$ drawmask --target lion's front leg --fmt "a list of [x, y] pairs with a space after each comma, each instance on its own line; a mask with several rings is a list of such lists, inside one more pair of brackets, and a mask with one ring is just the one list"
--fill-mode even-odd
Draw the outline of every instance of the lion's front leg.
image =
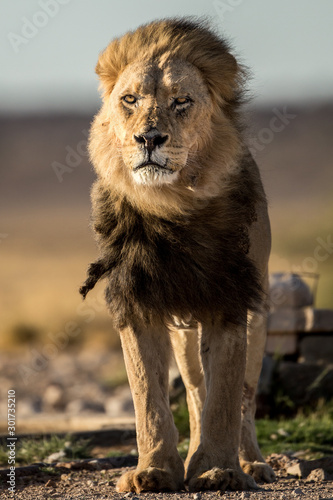
[[134, 402], [136, 418], [137, 441], [139, 454], [139, 461], [137, 469], [122, 475], [117, 484], [118, 492], [133, 491], [138, 493], [145, 491], [177, 490], [182, 489], [184, 480], [184, 469], [183, 462], [177, 451], [178, 434], [174, 424], [172, 414], [169, 406], [168, 385], [168, 374], [170, 351], [170, 342], [168, 333], [165, 328], [141, 328], [135, 329], [128, 327], [120, 332], [122, 345], [127, 372]]
[[210, 489], [215, 490], [223, 490], [227, 489], [240, 490], [253, 489], [257, 488], [255, 481], [241, 470], [238, 455], [241, 425], [241, 405], [246, 359], [246, 327], [227, 324], [223, 324], [222, 320], [217, 320], [213, 323], [201, 324], [201, 354], [207, 388], [207, 395], [203, 411], [201, 442], [190, 462], [187, 473], [186, 481], [191, 491]]

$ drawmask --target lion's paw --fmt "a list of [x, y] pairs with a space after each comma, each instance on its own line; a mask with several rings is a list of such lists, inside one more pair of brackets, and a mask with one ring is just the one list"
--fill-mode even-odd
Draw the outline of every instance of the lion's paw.
[[179, 481], [170, 473], [163, 469], [151, 467], [140, 471], [136, 470], [127, 472], [121, 476], [117, 483], [116, 488], [117, 492], [134, 492], [139, 493], [143, 491], [176, 491], [184, 488], [183, 481]]
[[262, 482], [269, 483], [273, 482], [277, 479], [273, 470], [269, 465], [264, 462], [260, 462], [254, 461], [256, 462], [243, 461], [241, 464], [243, 471], [247, 474], [251, 475], [257, 482], [262, 483]]
[[216, 490], [225, 491], [227, 488], [231, 490], [254, 490], [258, 489], [256, 483], [252, 477], [244, 473], [240, 470], [230, 469], [221, 469], [216, 467], [212, 469], [202, 473], [198, 476], [192, 477], [188, 482], [189, 491], [212, 490]]
[[135, 472], [136, 471], [130, 471], [125, 473], [119, 478], [119, 479], [116, 484], [116, 490], [119, 492], [135, 492], [134, 480], [133, 480]]

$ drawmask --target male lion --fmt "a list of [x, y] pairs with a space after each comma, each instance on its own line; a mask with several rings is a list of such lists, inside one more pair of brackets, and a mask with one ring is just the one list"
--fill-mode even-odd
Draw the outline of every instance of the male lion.
[[101, 257], [89, 267], [87, 280], [80, 291], [84, 297], [100, 278], [107, 278], [106, 299], [115, 323], [119, 329], [129, 381], [135, 405], [139, 461], [137, 469], [123, 475], [117, 483], [117, 491], [181, 490], [184, 486], [184, 464], [177, 451], [177, 433], [169, 406], [168, 391], [168, 368], [172, 347], [187, 391], [187, 399], [190, 415], [191, 443], [185, 464], [186, 474], [185, 481], [190, 490], [256, 489], [255, 479], [272, 482], [274, 475], [259, 451], [254, 428], [255, 394], [265, 343], [265, 309], [270, 233], [265, 197], [257, 167], [244, 144], [239, 113], [245, 72], [229, 52], [228, 45], [203, 23], [187, 19], [169, 19], [151, 23], [112, 41], [100, 57], [96, 68], [104, 94], [103, 106], [93, 121], [89, 143], [90, 155], [98, 176], [92, 194], [94, 227], [101, 251]]

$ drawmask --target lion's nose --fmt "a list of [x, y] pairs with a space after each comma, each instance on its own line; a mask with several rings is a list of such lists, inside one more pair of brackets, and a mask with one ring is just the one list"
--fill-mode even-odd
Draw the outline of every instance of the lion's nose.
[[161, 146], [167, 141], [168, 137], [168, 135], [164, 135], [164, 136], [157, 131], [156, 130], [152, 130], [148, 132], [140, 135], [134, 135], [134, 138], [137, 143], [142, 144], [143, 144], [145, 148], [149, 151], [153, 151], [156, 147]]

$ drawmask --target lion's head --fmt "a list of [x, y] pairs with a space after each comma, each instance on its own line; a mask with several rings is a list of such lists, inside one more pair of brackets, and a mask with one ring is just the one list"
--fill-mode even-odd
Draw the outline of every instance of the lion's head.
[[[180, 172], [185, 166], [190, 155], [201, 149], [205, 140], [211, 133], [210, 128], [212, 109], [212, 102], [207, 88], [198, 69], [185, 61], [160, 59], [141, 61], [128, 65], [118, 79], [110, 96], [110, 119], [113, 124], [117, 143], [124, 163], [137, 183], [152, 184], [170, 183], [175, 182]], [[200, 127], [194, 126], [200, 122]]]
[[178, 204], [178, 208], [190, 198], [216, 196], [219, 192], [219, 179], [236, 164], [242, 147], [236, 110], [240, 99], [243, 71], [229, 52], [227, 44], [203, 24], [185, 20], [166, 20], [152, 23], [113, 41], [100, 56], [96, 69], [103, 91], [103, 105], [93, 124], [90, 142], [91, 157], [97, 171], [104, 184], [130, 198], [138, 205], [142, 204], [149, 194], [149, 204], [155, 205], [167, 199], [166, 205]]

